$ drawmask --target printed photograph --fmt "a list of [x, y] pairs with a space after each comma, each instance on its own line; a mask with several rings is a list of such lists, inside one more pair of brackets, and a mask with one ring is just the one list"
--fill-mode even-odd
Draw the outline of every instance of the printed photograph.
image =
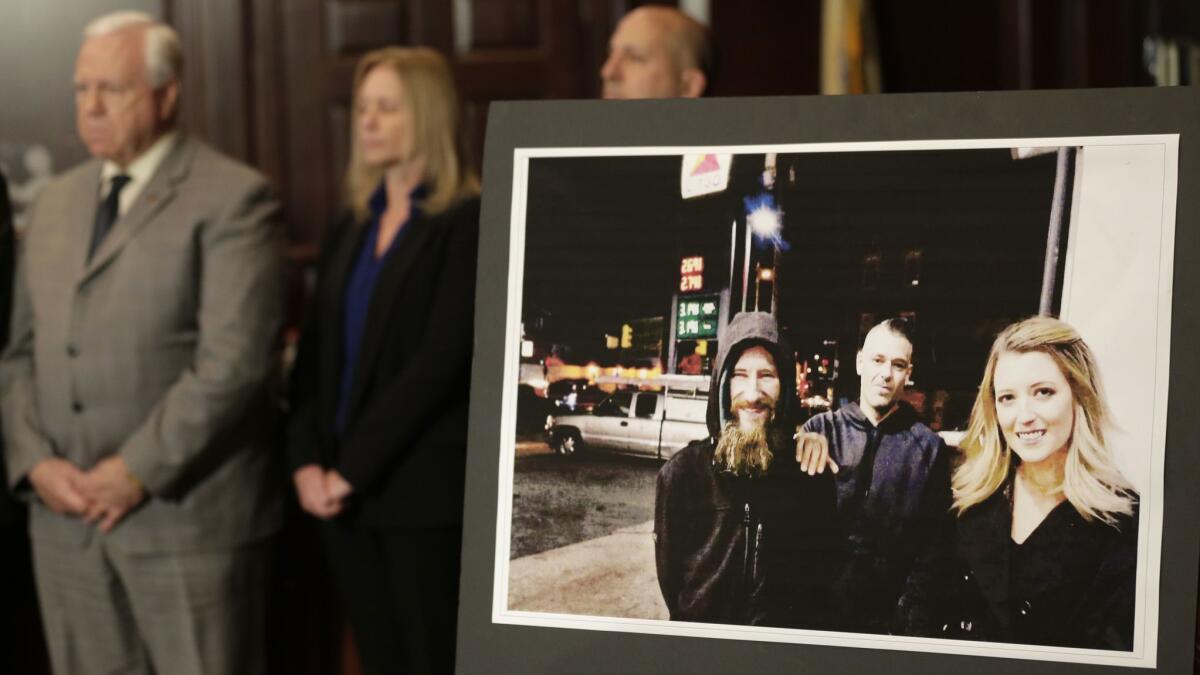
[[517, 149], [514, 158], [506, 375], [493, 621], [500, 623], [908, 650], [1147, 667], [1155, 660], [1177, 159], [1175, 135], [701, 148]]

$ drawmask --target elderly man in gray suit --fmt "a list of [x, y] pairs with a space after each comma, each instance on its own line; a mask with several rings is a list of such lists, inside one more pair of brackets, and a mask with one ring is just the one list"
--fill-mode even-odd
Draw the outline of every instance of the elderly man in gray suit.
[[78, 133], [94, 158], [49, 182], [32, 208], [17, 271], [11, 343], [0, 362], [0, 403], [11, 487], [32, 497], [31, 529], [38, 594], [55, 673], [262, 673], [267, 539], [280, 525], [280, 496], [271, 469], [269, 384], [274, 370], [273, 348], [282, 313], [282, 239], [276, 201], [262, 176], [174, 129], [180, 92], [181, 50], [175, 31], [145, 15], [125, 12], [101, 17], [86, 27], [75, 70]]

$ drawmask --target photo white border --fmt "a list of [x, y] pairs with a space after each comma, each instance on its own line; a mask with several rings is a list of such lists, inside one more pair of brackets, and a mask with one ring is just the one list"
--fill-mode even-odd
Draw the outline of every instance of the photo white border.
[[[1172, 291], [1178, 174], [1179, 134], [1139, 134], [1122, 135], [814, 143], [709, 146], [699, 145], [676, 146], [515, 148], [513, 152], [513, 174], [509, 247], [508, 297], [506, 306], [504, 388], [502, 397], [496, 521], [496, 544], [493, 577], [492, 623], [516, 625], [909, 651], [1144, 668], [1156, 668], [1157, 651], [1168, 385], [1169, 381]], [[1156, 317], [1155, 392], [1148, 487], [1141, 497], [1134, 650], [1128, 652], [808, 630], [517, 611], [507, 609], [510, 561], [513, 475], [515, 466], [516, 388], [508, 384], [518, 382], [529, 159], [542, 158], [668, 156], [704, 152], [743, 154], [781, 154], [990, 149], [1072, 146], [1124, 146], [1164, 145], [1163, 202], [1159, 227], [1158, 298]], [[1070, 261], [1072, 238], [1064, 254]], [[1064, 310], [1069, 299], [1064, 287]]]

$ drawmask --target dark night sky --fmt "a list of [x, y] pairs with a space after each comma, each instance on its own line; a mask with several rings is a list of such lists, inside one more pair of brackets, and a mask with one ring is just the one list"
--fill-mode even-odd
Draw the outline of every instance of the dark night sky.
[[[985, 150], [909, 151], [780, 155], [777, 196], [784, 210], [784, 236], [792, 246], [781, 262], [780, 318], [798, 350], [831, 337], [839, 341], [843, 363], [852, 358], [862, 313], [884, 316], [915, 310], [931, 336], [923, 349], [932, 360], [953, 361], [941, 369], [961, 384], [975, 379], [995, 326], [1035, 312], [1054, 176], [1054, 156], [1014, 161], [1006, 149]], [[669, 315], [681, 256], [698, 254], [706, 256], [705, 285], [723, 287], [729, 277], [730, 221], [744, 218], [743, 197], [761, 191], [756, 182], [763, 168], [763, 155], [736, 155], [730, 187], [723, 193], [684, 201], [679, 194], [680, 156], [634, 157], [542, 158], [530, 161], [526, 238], [524, 312], [527, 322], [534, 308], [549, 312], [546, 338], [580, 345], [594, 345], [629, 319]], [[879, 284], [869, 289], [863, 285], [863, 257], [873, 251], [884, 254]], [[902, 278], [904, 253], [922, 250], [921, 286]]]
[[605, 331], [612, 332], [629, 319], [669, 314], [671, 296], [678, 282], [679, 259], [685, 255], [707, 253], [724, 268], [727, 277], [730, 224], [735, 214], [730, 211], [728, 194], [683, 201], [679, 189], [680, 157], [649, 157], [534, 159], [530, 165], [526, 239], [524, 314], [527, 318], [534, 307], [551, 312], [554, 324], [562, 327], [573, 340], [600, 339]]

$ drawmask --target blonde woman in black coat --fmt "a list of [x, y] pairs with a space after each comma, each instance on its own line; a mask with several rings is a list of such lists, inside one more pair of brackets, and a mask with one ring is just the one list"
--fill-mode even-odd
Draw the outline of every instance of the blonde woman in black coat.
[[963, 459], [953, 472], [955, 553], [946, 583], [942, 626], [945, 636], [1001, 642], [1131, 651], [1133, 644], [1138, 528], [1138, 497], [1115, 464], [1105, 434], [1110, 416], [1093, 353], [1072, 326], [1051, 317], [1034, 317], [1012, 325], [999, 334], [991, 351], [962, 448]]
[[308, 312], [293, 378], [289, 446], [293, 479], [302, 508], [322, 521], [322, 533], [365, 673], [450, 673], [453, 669], [466, 445], [468, 385], [472, 343], [478, 216], [478, 183], [464, 159], [458, 102], [448, 64], [437, 52], [422, 48], [388, 48], [367, 54], [359, 63], [355, 79], [352, 155], [346, 183], [352, 213], [337, 226], [322, 252], [317, 291]]

